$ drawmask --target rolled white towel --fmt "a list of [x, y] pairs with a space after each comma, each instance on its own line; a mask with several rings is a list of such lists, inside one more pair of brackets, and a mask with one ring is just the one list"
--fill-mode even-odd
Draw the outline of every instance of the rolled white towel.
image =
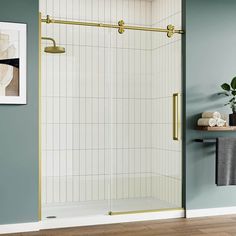
[[216, 123], [216, 119], [210, 118], [200, 118], [197, 123], [199, 127], [200, 126], [208, 126], [212, 127], [216, 126], [217, 122]]
[[216, 125], [219, 127], [224, 127], [226, 123], [226, 121], [222, 119], [216, 119]]
[[216, 112], [203, 112], [202, 114], [202, 118], [209, 118], [220, 119], [221, 118], [221, 114], [219, 112], [215, 111]]

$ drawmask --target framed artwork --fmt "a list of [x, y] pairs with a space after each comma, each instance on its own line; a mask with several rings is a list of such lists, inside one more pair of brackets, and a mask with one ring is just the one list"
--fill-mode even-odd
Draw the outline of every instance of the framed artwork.
[[26, 104], [26, 65], [27, 35], [27, 30], [26, 24], [12, 23], [0, 22], [0, 104]]

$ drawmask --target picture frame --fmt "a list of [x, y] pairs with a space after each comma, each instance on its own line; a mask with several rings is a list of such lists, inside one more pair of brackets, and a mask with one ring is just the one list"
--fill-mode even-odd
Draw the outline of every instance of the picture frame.
[[27, 104], [27, 69], [26, 65], [27, 59], [27, 25], [22, 23], [16, 23], [0, 22], [0, 104]]

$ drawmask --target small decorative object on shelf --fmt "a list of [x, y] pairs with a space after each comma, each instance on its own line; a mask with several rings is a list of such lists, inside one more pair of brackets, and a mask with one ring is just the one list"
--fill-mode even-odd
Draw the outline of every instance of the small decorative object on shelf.
[[217, 94], [220, 95], [224, 95], [228, 97], [229, 97], [229, 101], [224, 105], [227, 106], [229, 105], [232, 110], [233, 113], [229, 115], [229, 125], [232, 126], [236, 126], [236, 77], [234, 77], [231, 82], [230, 84], [226, 83], [222, 84], [221, 87], [224, 91], [220, 93]]
[[214, 112], [203, 112], [201, 118], [199, 118], [197, 123], [198, 127], [211, 128], [217, 127], [218, 128], [226, 127], [227, 125], [227, 119], [225, 114], [222, 114], [216, 111]]

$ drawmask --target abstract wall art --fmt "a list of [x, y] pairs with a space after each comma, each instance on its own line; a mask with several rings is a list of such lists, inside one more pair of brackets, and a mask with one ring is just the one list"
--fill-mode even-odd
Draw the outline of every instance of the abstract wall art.
[[0, 22], [0, 104], [26, 104], [26, 61], [27, 35], [26, 24], [12, 23]]

